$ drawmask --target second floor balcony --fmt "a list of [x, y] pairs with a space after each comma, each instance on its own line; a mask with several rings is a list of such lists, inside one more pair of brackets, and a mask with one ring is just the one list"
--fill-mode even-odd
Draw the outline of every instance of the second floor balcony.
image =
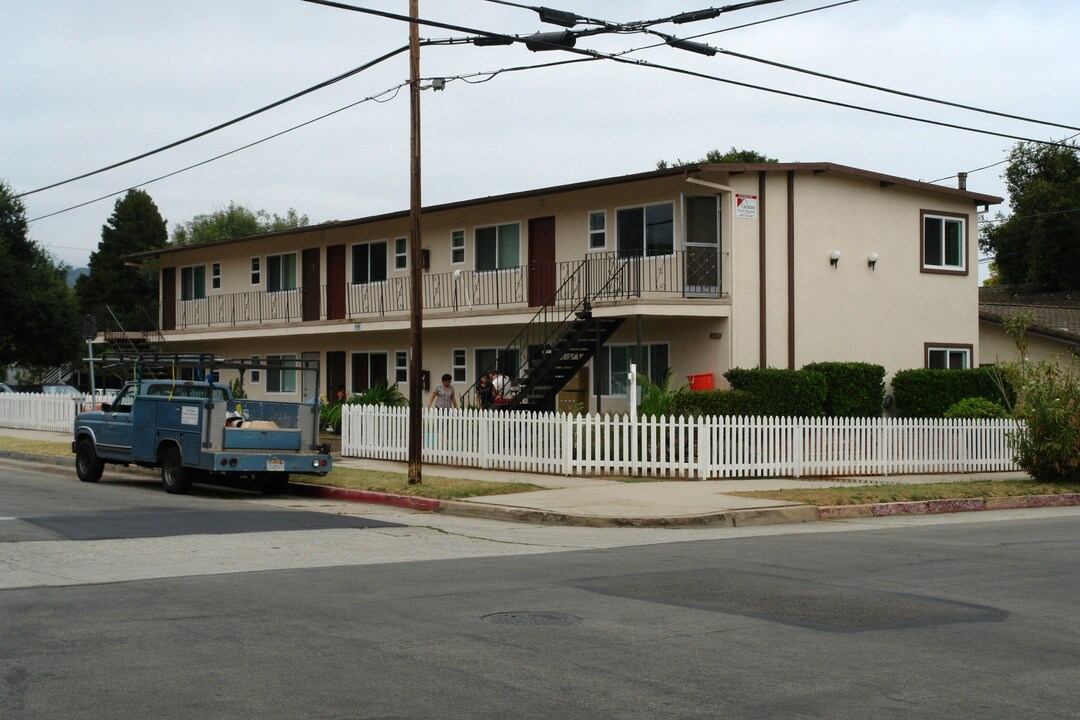
[[[594, 305], [639, 300], [682, 298], [716, 299], [723, 296], [721, 281], [721, 258], [714, 248], [693, 248], [668, 254], [651, 256], [599, 253], [578, 261], [537, 264], [487, 271], [463, 270], [422, 275], [424, 312], [484, 313], [494, 310], [536, 308], [589, 298]], [[234, 326], [330, 321], [356, 322], [389, 317], [408, 317], [411, 279], [401, 277], [375, 282], [306, 286], [274, 292], [262, 291], [211, 294], [205, 297], [168, 303], [162, 308], [162, 330], [167, 331]]]

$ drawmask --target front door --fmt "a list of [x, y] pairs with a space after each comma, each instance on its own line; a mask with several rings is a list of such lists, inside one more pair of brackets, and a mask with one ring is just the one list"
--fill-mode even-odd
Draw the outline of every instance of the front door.
[[720, 294], [721, 200], [719, 195], [684, 196], [686, 225], [684, 244], [684, 295], [696, 297], [715, 297]]
[[[344, 244], [327, 247], [327, 320], [334, 320], [344, 319], [346, 314], [346, 266], [346, 249]], [[341, 381], [344, 385], [344, 369], [342, 369]], [[328, 388], [336, 392], [336, 385]]]
[[550, 303], [556, 290], [555, 283], [556, 274], [555, 261], [555, 216], [529, 219], [528, 282], [528, 298], [530, 307], [539, 307]]
[[345, 393], [346, 370], [345, 351], [327, 351], [326, 362], [327, 395], [331, 402], [335, 402], [339, 396], [338, 393]]
[[[319, 391], [319, 380], [318, 373], [313, 370], [304, 370], [302, 373], [302, 393], [301, 398], [305, 401], [318, 397]], [[308, 367], [308, 362], [312, 362], [311, 367], [316, 367], [320, 358], [320, 352], [302, 352], [302, 358], [305, 367]]]
[[166, 267], [161, 270], [162, 296], [162, 330], [176, 330], [176, 281], [175, 277], [176, 271], [174, 267]]
[[319, 320], [321, 314], [320, 299], [321, 294], [320, 277], [320, 248], [309, 248], [303, 250], [302, 259], [302, 280], [303, 284], [302, 299], [302, 320], [307, 321]]

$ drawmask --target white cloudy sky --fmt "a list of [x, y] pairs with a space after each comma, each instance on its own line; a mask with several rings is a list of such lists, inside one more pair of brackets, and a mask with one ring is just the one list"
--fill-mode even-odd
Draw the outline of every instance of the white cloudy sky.
[[[423, 201], [432, 204], [649, 170], [660, 159], [696, 160], [711, 148], [748, 147], [785, 161], [830, 161], [915, 179], [932, 180], [999, 162], [1015, 141], [812, 103], [655, 69], [599, 61], [496, 75], [486, 83], [481, 73], [572, 57], [511, 47], [452, 45], [422, 50], [421, 76], [451, 78], [444, 92], [423, 92]], [[21, 193], [118, 162], [234, 118], [365, 63], [408, 42], [404, 23], [292, 0], [94, 0], [6, 0], [0, 4], [0, 177]], [[1066, 125], [1080, 125], [1080, 64], [1074, 35], [1080, 24], [1080, 4], [1074, 0], [859, 0], [846, 5], [698, 38], [717, 47], [860, 81]], [[234, 202], [282, 214], [290, 207], [318, 222], [402, 210], [408, 207], [408, 92], [404, 89], [381, 103], [368, 102], [216, 162], [144, 186], [171, 225]], [[130, 165], [23, 198], [32, 219], [184, 168], [393, 88], [409, 77], [406, 53], [371, 70], [235, 126]], [[625, 56], [764, 86], [1029, 138], [1058, 139], [1076, 132], [917, 102], [720, 55], [710, 58], [660, 46]], [[31, 235], [69, 265], [84, 266], [116, 201], [112, 198], [33, 223]], [[532, 11], [482, 0], [419, 0], [422, 18], [521, 36], [548, 29]], [[658, 18], [711, 5], [687, 0], [545, 0], [545, 5], [617, 23]], [[685, 38], [826, 5], [831, 0], [788, 0], [692, 24], [655, 27]], [[655, 44], [655, 39], [632, 34], [583, 37], [577, 46], [612, 53]], [[971, 174], [969, 189], [1003, 196], [1002, 165]], [[353, 0], [353, 4], [407, 14], [408, 0]], [[462, 33], [423, 27], [421, 38], [461, 37]]]

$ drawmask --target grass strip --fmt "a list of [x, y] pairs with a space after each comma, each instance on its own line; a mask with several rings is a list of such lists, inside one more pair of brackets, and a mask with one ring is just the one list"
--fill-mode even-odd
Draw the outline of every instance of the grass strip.
[[[538, 486], [522, 483], [489, 482], [477, 480], [438, 477], [424, 474], [422, 485], [408, 485], [408, 474], [355, 468], [337, 467], [323, 478], [296, 475], [292, 478], [298, 482], [344, 488], [445, 500], [460, 499], [470, 497], [528, 492], [543, 489]], [[4, 450], [52, 456], [73, 457], [70, 443], [0, 436], [0, 450]]]
[[1067, 494], [1080, 492], [1080, 483], [1044, 483], [1031, 480], [984, 480], [941, 483], [876, 485], [732, 492], [732, 495], [790, 501], [817, 506], [850, 505], [948, 499], [1007, 497]]

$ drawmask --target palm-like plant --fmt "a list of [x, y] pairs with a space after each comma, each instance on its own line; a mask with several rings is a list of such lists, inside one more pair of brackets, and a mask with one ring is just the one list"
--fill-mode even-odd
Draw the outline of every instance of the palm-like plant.
[[673, 402], [688, 390], [688, 385], [684, 384], [676, 390], [671, 389], [674, 379], [674, 370], [669, 367], [661, 384], [655, 383], [645, 375], [638, 374], [637, 381], [640, 388], [641, 402], [639, 406], [639, 415], [648, 417], [670, 416]]

